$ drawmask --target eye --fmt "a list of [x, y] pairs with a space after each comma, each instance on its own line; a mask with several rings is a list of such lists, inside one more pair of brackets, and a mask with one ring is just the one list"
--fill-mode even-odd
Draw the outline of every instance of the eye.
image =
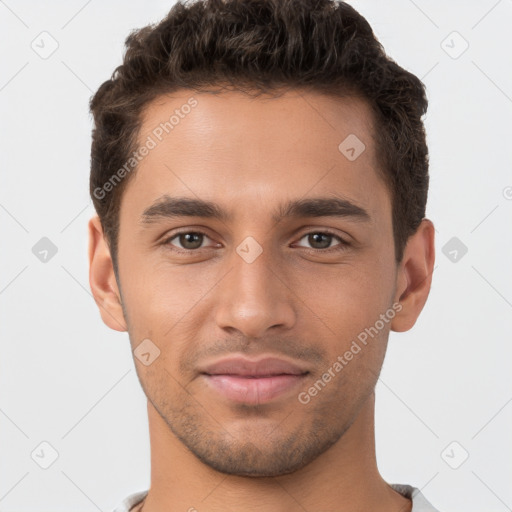
[[[348, 244], [347, 242], [337, 235], [326, 231], [319, 231], [315, 232], [311, 232], [304, 235], [300, 240], [307, 239], [307, 243], [311, 245], [313, 250], [323, 250], [328, 249], [341, 250], [345, 248]], [[331, 246], [331, 244], [336, 238], [340, 243], [336, 244], [335, 246]], [[304, 248], [306, 246], [298, 244]]]
[[[312, 250], [327, 252], [341, 250], [345, 249], [350, 244], [334, 233], [326, 231], [316, 231], [304, 234], [297, 245], [301, 247], [308, 247], [299, 243], [305, 239], [310, 245]], [[182, 231], [174, 234], [166, 239], [161, 243], [165, 246], [170, 246], [171, 249], [184, 252], [188, 252], [195, 251], [199, 249], [206, 248], [203, 244], [206, 240], [211, 240], [206, 233], [199, 231]], [[339, 240], [339, 244], [331, 245], [335, 240]]]
[[[174, 234], [163, 242], [164, 245], [169, 245], [173, 246], [177, 243], [177, 248], [186, 251], [191, 251], [202, 248], [202, 245], [205, 239], [210, 239], [205, 233], [197, 231], [188, 231]], [[171, 243], [171, 242], [177, 238], [177, 242]]]

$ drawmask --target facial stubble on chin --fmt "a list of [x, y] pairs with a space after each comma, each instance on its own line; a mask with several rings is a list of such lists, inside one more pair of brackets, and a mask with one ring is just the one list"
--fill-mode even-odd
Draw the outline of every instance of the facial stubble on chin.
[[[189, 384], [180, 384], [165, 367], [160, 367], [156, 360], [152, 368], [143, 368], [142, 375], [137, 371], [140, 384], [148, 399], [175, 437], [202, 463], [219, 472], [230, 475], [253, 477], [275, 477], [292, 473], [304, 468], [338, 442], [353, 423], [362, 405], [373, 391], [376, 382], [368, 382], [365, 390], [354, 403], [348, 404], [338, 398], [351, 393], [346, 379], [341, 375], [337, 384], [329, 390], [322, 390], [323, 399], [319, 397], [309, 404], [300, 404], [294, 394], [289, 399], [296, 402], [295, 408], [272, 428], [261, 433], [261, 442], [255, 441], [255, 431], [247, 428], [247, 435], [234, 435], [224, 426], [222, 417], [214, 417], [186, 388]], [[246, 417], [249, 423], [252, 419], [261, 420], [269, 412], [265, 405], [252, 405], [238, 404], [232, 406], [237, 418]], [[294, 347], [292, 355], [318, 362], [323, 360], [324, 355], [310, 346], [300, 349]], [[131, 345], [135, 347], [126, 308], [122, 305]], [[181, 370], [191, 370], [197, 358], [195, 353], [190, 360], [180, 365]], [[292, 431], [286, 428], [298, 414], [302, 416]], [[168, 384], [174, 381], [177, 392], [171, 398]], [[245, 345], [233, 343], [238, 349]], [[217, 350], [211, 346], [213, 353]], [[218, 349], [224, 346], [219, 344]]]
[[[184, 389], [179, 390], [171, 403], [165, 392], [165, 386], [158, 386], [159, 391], [153, 393], [143, 385], [146, 395], [173, 435], [202, 463], [219, 472], [230, 475], [254, 477], [274, 477], [293, 473], [308, 465], [341, 439], [356, 418], [356, 413], [367, 397], [361, 397], [360, 403], [351, 406], [352, 414], [347, 414], [342, 405], [338, 407], [329, 399], [305, 405], [298, 403], [297, 408], [280, 420], [276, 421], [276, 425], [262, 429], [260, 438], [249, 423], [253, 420], [260, 421], [265, 417], [265, 405], [248, 406], [244, 405], [232, 408], [237, 418], [247, 417], [248, 427], [242, 430], [238, 429], [236, 435], [229, 432], [225, 419], [217, 415], [213, 417], [206, 408]], [[297, 414], [301, 416], [292, 430], [286, 428]], [[342, 390], [333, 388], [332, 393], [339, 396]]]

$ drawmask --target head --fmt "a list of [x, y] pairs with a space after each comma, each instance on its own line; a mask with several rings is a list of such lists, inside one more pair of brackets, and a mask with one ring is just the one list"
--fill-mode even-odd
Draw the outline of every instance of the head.
[[[140, 381], [149, 401], [175, 436], [201, 460], [219, 471], [238, 475], [273, 476], [299, 470], [340, 440], [372, 393], [384, 358], [389, 330], [404, 331], [412, 328], [427, 299], [433, 265], [433, 225], [424, 218], [428, 185], [428, 155], [422, 118], [428, 106], [422, 82], [388, 58], [365, 19], [347, 4], [325, 0], [210, 0], [175, 5], [161, 23], [135, 31], [127, 38], [125, 60], [90, 100], [95, 123], [92, 146], [90, 192], [98, 216], [90, 221], [90, 283], [105, 324], [116, 330], [128, 331], [132, 349], [149, 346], [151, 365], [135, 360]], [[214, 386], [207, 370], [213, 362], [235, 354], [256, 360], [266, 355], [281, 358], [300, 370], [300, 376], [278, 395], [249, 397], [242, 385], [239, 398], [228, 398]]]

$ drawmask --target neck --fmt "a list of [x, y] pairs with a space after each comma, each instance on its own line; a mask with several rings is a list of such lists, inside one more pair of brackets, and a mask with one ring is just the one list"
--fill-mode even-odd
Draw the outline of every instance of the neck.
[[297, 510], [332, 510], [347, 512], [366, 510], [378, 510], [382, 512], [411, 512], [411, 502], [392, 489], [380, 476], [376, 464], [374, 426], [374, 393], [363, 405], [354, 421], [337, 443], [304, 468], [291, 474], [277, 477], [244, 477], [222, 474], [199, 461], [174, 435], [148, 400], [148, 408], [151, 449], [151, 486], [143, 505], [143, 512], [216, 512], [239, 509], [242, 503], [244, 512], [262, 511], [273, 512], [293, 512]]

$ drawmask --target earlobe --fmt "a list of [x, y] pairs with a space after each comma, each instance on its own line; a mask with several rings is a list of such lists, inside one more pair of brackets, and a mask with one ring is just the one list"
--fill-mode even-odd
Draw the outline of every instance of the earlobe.
[[99, 308], [102, 319], [105, 324], [112, 329], [122, 332], [127, 331], [127, 328], [121, 303], [121, 298], [114, 272], [110, 250], [104, 236], [103, 231], [99, 217], [96, 215], [90, 219], [88, 224], [89, 242], [88, 257], [89, 255], [89, 282], [94, 299]]
[[411, 329], [415, 323], [425, 304], [430, 291], [435, 258], [435, 248], [434, 244], [435, 232], [433, 224], [430, 220], [424, 219], [416, 231], [408, 240], [404, 252], [403, 258], [398, 269], [395, 302], [399, 302], [402, 308], [392, 321], [391, 326], [392, 331], [402, 332]]

